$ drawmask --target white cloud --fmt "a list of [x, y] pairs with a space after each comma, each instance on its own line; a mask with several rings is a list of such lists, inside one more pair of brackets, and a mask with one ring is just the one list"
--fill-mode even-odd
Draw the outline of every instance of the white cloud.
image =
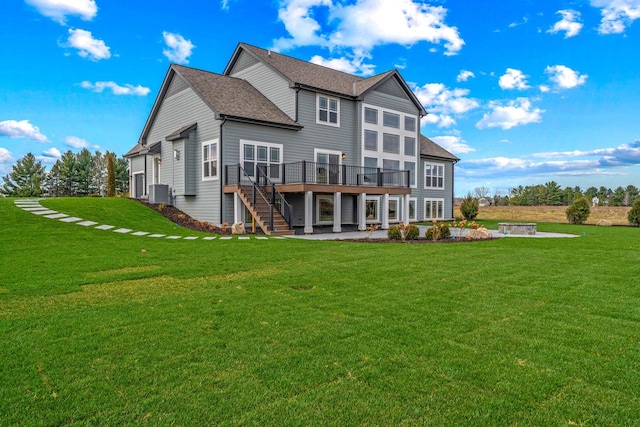
[[364, 76], [369, 76], [374, 74], [375, 66], [371, 64], [364, 63], [365, 59], [370, 58], [369, 55], [360, 56], [358, 57], [354, 56], [350, 58], [345, 57], [339, 58], [326, 59], [318, 55], [314, 55], [309, 62], [352, 74], [358, 74]]
[[485, 114], [481, 120], [475, 125], [479, 129], [493, 128], [498, 127], [507, 130], [517, 126], [540, 122], [542, 119], [542, 115], [545, 111], [538, 108], [533, 108], [528, 98], [517, 98], [519, 99], [508, 101], [505, 106], [496, 101], [491, 101], [489, 104], [490, 112]]
[[8, 120], [0, 122], [0, 136], [5, 136], [16, 139], [21, 138], [30, 139], [39, 142], [50, 142], [48, 138], [40, 132], [39, 128], [33, 125], [27, 120], [15, 121], [17, 120]]
[[452, 90], [448, 89], [444, 84], [438, 83], [425, 84], [421, 87], [414, 87], [413, 90], [416, 95], [429, 114], [427, 117], [422, 120], [426, 123], [438, 124], [439, 127], [449, 127], [455, 125], [456, 122], [452, 116], [459, 116], [479, 107], [479, 103], [476, 99], [467, 97], [470, 92], [468, 89], [461, 89], [457, 88]]
[[103, 59], [108, 59], [111, 57], [110, 48], [101, 40], [93, 38], [92, 33], [88, 31], [80, 29], [68, 29], [69, 37], [67, 41], [67, 46], [77, 49], [79, 56], [95, 61]]
[[229, 10], [229, 0], [221, 0], [221, 9], [227, 11]]
[[540, 92], [545, 93], [549, 92], [551, 90], [549, 86], [545, 85], [540, 85], [539, 88]]
[[544, 72], [550, 75], [549, 79], [557, 89], [570, 89], [585, 84], [588, 77], [588, 75], [579, 73], [563, 65], [556, 65], [554, 66], [547, 66]]
[[93, 83], [88, 81], [84, 81], [79, 84], [83, 88], [91, 90], [94, 92], [101, 93], [106, 89], [110, 89], [114, 95], [129, 95], [146, 96], [150, 92], [150, 88], [141, 86], [142, 85], [135, 86], [130, 84], [120, 85], [112, 81], [100, 81]]
[[192, 51], [196, 46], [189, 40], [187, 40], [181, 35], [164, 31], [163, 34], [164, 41], [168, 48], [163, 50], [163, 54], [171, 61], [180, 64], [188, 64], [189, 62], [188, 58], [192, 55]]
[[87, 140], [74, 136], [68, 136], [65, 140], [65, 144], [73, 148], [77, 148], [80, 149], [85, 148], [89, 148], [90, 146], [89, 142]]
[[45, 151], [41, 154], [47, 158], [60, 159], [62, 155], [60, 151], [57, 148], [53, 147]]
[[0, 164], [7, 163], [12, 163], [14, 160], [10, 153], [7, 149], [0, 147]]
[[475, 151], [475, 149], [468, 145], [461, 137], [452, 135], [446, 136], [438, 136], [429, 138], [437, 144], [441, 146], [448, 151], [454, 154], [463, 154]]
[[97, 6], [94, 0], [25, 0], [26, 3], [34, 7], [43, 15], [65, 26], [67, 16], [78, 16], [83, 20], [88, 21], [93, 19], [97, 13]]
[[[431, 6], [411, 0], [397, 0], [393, 2], [385, 0], [360, 0], [353, 4], [348, 4], [344, 1], [318, 0], [283, 0], [278, 15], [291, 37], [274, 40], [274, 50], [286, 50], [298, 46], [316, 45], [331, 48], [343, 48], [360, 49], [368, 53], [375, 46], [387, 44], [398, 44], [408, 46], [424, 41], [436, 44], [444, 44], [445, 55], [456, 55], [464, 44], [456, 27], [450, 27], [445, 22], [447, 10], [440, 6]], [[320, 16], [326, 16], [326, 20], [319, 22]]]
[[640, 18], [640, 0], [591, 0], [592, 7], [600, 8], [602, 16], [601, 23], [598, 29], [599, 33], [604, 34], [615, 34], [624, 32], [626, 28], [635, 20]]
[[572, 10], [560, 10], [556, 13], [561, 15], [562, 19], [554, 24], [555, 25], [546, 32], [551, 33], [557, 33], [563, 31], [565, 32], [565, 38], [572, 37], [578, 35], [584, 25], [580, 21], [580, 13], [576, 11]]
[[461, 70], [456, 78], [457, 82], [464, 82], [468, 81], [469, 78], [475, 78], [475, 74], [473, 72], [466, 70]]
[[529, 87], [526, 80], [528, 76], [523, 74], [521, 70], [511, 68], [507, 68], [506, 73], [499, 78], [499, 85], [502, 89], [506, 90], [517, 89], [521, 90], [528, 89]]

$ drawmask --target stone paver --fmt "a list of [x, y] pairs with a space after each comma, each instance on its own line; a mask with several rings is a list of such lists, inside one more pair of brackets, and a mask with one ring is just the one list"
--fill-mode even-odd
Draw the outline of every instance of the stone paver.
[[125, 228], [121, 228], [114, 230], [114, 232], [122, 234], [131, 233], [129, 232], [133, 231], [133, 230]]
[[115, 228], [115, 226], [107, 225], [102, 225], [95, 227], [96, 229], [103, 230], [109, 230]]
[[50, 210], [46, 209], [48, 210], [38, 211], [33, 211], [32, 213], [36, 215], [44, 215], [57, 213], [57, 212], [53, 210]]
[[44, 215], [45, 218], [54, 219], [58, 219], [62, 218], [69, 217], [69, 215], [61, 213], [56, 213], [54, 214]]
[[97, 224], [99, 223], [92, 221], [88, 221], [88, 220], [86, 221], [79, 222], [76, 224], [87, 227], [89, 226], [92, 226]]
[[208, 241], [213, 240], [217, 238], [216, 236], [206, 236], [208, 237], [203, 237], [203, 240], [207, 240]]
[[132, 235], [137, 236], [142, 236], [150, 234], [148, 233], [150, 232], [139, 231], [137, 232], [132, 233]]
[[198, 236], [188, 236], [183, 239], [185, 240], [194, 240], [198, 239]]
[[65, 218], [61, 218], [60, 221], [70, 223], [75, 222], [82, 221], [82, 218], [74, 217], [69, 217]]
[[167, 236], [163, 234], [152, 234], [147, 237], [155, 238], [159, 238]]
[[171, 235], [173, 236], [168, 236], [165, 238], [175, 240], [183, 238], [181, 237], [183, 236], [179, 236]]

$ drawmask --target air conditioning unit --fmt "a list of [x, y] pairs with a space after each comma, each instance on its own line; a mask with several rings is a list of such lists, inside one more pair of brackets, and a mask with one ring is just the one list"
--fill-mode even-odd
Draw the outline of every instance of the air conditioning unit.
[[149, 186], [149, 203], [154, 204], [169, 204], [169, 186], [165, 184], [154, 184]]

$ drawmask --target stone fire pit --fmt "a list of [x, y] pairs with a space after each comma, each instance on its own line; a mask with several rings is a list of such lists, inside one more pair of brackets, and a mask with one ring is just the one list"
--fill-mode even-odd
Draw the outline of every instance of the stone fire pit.
[[499, 233], [503, 234], [522, 235], [535, 235], [537, 230], [535, 223], [498, 223], [498, 229]]

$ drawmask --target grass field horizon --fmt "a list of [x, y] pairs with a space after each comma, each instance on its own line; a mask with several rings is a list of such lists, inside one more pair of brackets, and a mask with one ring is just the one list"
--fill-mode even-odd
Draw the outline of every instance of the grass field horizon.
[[[479, 209], [478, 220], [499, 220], [520, 221], [541, 222], [568, 223], [566, 216], [566, 211], [569, 206], [484, 206]], [[613, 225], [618, 225], [629, 226], [627, 215], [632, 207], [619, 207], [597, 206], [591, 208], [590, 214], [585, 223], [594, 225], [600, 220], [607, 220], [611, 221]], [[459, 216], [459, 206], [455, 206], [455, 211]]]
[[[11, 199], [0, 199], [0, 346], [0, 425], [420, 425], [633, 425], [640, 417], [640, 290], [634, 281], [640, 276], [639, 228], [579, 226], [540, 221], [537, 230], [580, 235], [573, 239], [508, 239], [445, 245], [372, 244], [334, 241], [276, 240], [174, 241], [113, 233], [48, 219], [17, 209]], [[175, 230], [175, 225], [140, 204], [124, 199], [62, 199], [42, 199], [41, 205], [80, 217], [147, 231]]]

